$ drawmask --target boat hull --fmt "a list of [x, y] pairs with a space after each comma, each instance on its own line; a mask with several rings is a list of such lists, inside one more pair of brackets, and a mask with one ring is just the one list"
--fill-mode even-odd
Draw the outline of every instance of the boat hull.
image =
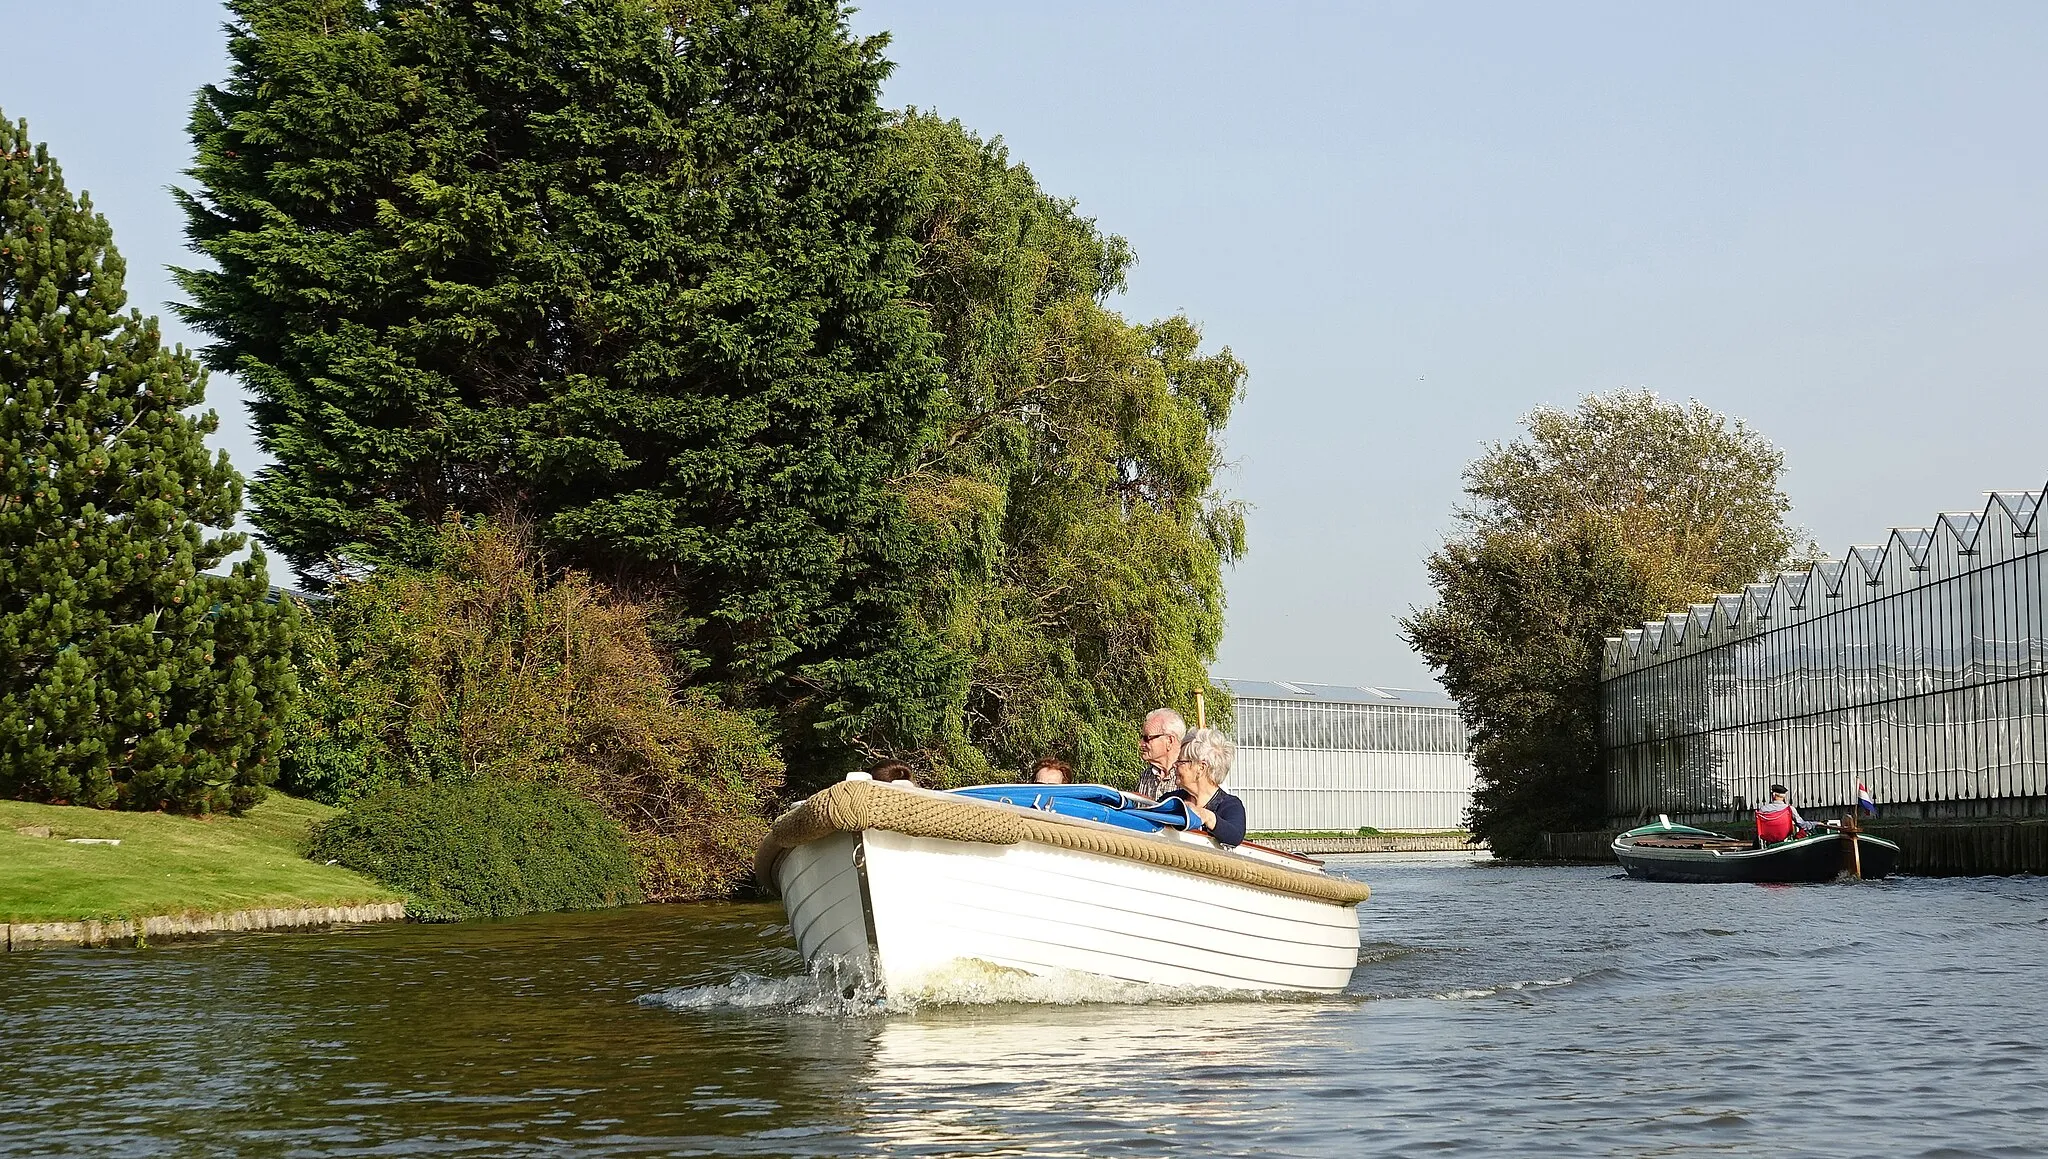
[[889, 994], [913, 993], [955, 963], [982, 963], [1041, 976], [1072, 972], [1153, 985], [1238, 991], [1340, 992], [1356, 966], [1358, 947], [1357, 905], [1300, 897], [1137, 861], [1029, 842], [998, 844], [911, 836], [883, 829], [839, 833], [789, 849], [774, 869], [794, 933], [807, 962], [833, 958], [865, 974]]
[[[1831, 832], [1767, 847], [1727, 850], [1664, 848], [1637, 845], [1618, 837], [1612, 850], [1629, 876], [1651, 881], [1721, 883], [1808, 883], [1833, 881], [1847, 871], [1841, 833]], [[1863, 878], [1872, 879], [1887, 877], [1897, 869], [1900, 851], [1896, 844], [1863, 834], [1857, 838]]]

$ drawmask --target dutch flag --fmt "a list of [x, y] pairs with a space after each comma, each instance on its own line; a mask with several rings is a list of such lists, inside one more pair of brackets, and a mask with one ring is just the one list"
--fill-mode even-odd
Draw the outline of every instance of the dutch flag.
[[1874, 815], [1877, 811], [1874, 799], [1866, 785], [1859, 781], [1856, 787], [1857, 805], [1861, 811]]

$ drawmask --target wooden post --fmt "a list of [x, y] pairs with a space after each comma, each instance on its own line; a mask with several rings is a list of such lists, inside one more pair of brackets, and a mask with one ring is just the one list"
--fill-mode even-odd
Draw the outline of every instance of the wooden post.
[[1853, 809], [1843, 817], [1841, 832], [1847, 843], [1847, 856], [1848, 868], [1855, 879], [1861, 880], [1859, 829], [1856, 814]]
[[1206, 729], [1206, 709], [1205, 694], [1199, 689], [1194, 692], [1197, 721], [1196, 728]]

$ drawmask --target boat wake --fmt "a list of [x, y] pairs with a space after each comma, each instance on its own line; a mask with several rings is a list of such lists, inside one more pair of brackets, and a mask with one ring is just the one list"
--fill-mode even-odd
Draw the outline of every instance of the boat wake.
[[1545, 989], [1569, 985], [1577, 979], [1570, 976], [1553, 979], [1541, 979], [1517, 981], [1494, 986], [1454, 990], [1427, 995], [1431, 1000], [1453, 1001], [1488, 998], [1504, 993]]
[[743, 972], [724, 983], [667, 989], [639, 997], [640, 1004], [680, 1011], [779, 1010], [794, 1014], [833, 1017], [860, 1017], [908, 1013], [926, 1009], [1024, 1004], [1070, 1006], [1083, 1005], [1184, 1004], [1229, 1001], [1299, 1002], [1320, 1000], [1319, 996], [1279, 991], [1263, 993], [1196, 987], [1172, 987], [1119, 980], [1078, 972], [1038, 975], [977, 960], [957, 960], [928, 975], [909, 992], [883, 995], [861, 973], [842, 960], [827, 958], [817, 961], [806, 974], [776, 978]]

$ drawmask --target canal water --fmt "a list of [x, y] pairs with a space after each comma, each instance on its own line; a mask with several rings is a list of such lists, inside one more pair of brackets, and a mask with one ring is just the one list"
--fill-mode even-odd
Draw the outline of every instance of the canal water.
[[1342, 998], [1258, 1002], [1059, 983], [1022, 995], [1013, 981], [963, 971], [938, 1000], [893, 1010], [804, 974], [775, 904], [657, 907], [443, 927], [394, 925], [319, 933], [252, 935], [135, 950], [54, 950], [0, 955], [0, 1155], [497, 1156], [790, 1155], [1750, 1155], [2018, 1156], [2048, 1153], [2048, 882], [2040, 879], [1919, 880], [1799, 887], [1653, 885], [1597, 868], [1536, 869], [1355, 859], [1339, 868], [1372, 881], [1362, 962]]

